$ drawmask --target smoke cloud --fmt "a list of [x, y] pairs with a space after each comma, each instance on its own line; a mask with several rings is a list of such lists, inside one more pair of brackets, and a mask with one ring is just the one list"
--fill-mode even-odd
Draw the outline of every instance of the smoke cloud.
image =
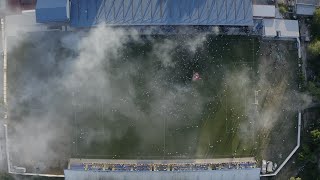
[[[247, 68], [239, 68], [235, 71], [226, 73], [226, 83], [230, 86], [228, 90], [231, 92], [231, 100], [241, 102], [239, 107], [244, 106], [244, 114], [241, 114], [247, 117], [247, 121], [244, 121], [239, 124], [239, 132], [241, 140], [245, 143], [251, 144], [253, 135], [256, 142], [260, 134], [265, 137], [263, 141], [267, 141], [266, 137], [270, 135], [277, 124], [281, 121], [288, 123], [286, 128], [282, 127], [281, 131], [284, 133], [278, 136], [279, 139], [284, 137], [286, 132], [291, 132], [292, 124], [296, 124], [296, 118], [292, 118], [292, 114], [297, 114], [298, 111], [302, 110], [310, 105], [312, 100], [311, 97], [304, 93], [297, 91], [296, 77], [295, 73], [296, 71], [297, 61], [288, 50], [286, 45], [279, 43], [279, 44], [272, 42], [273, 44], [265, 42], [261, 46], [256, 73]], [[275, 142], [273, 138], [273, 144], [282, 143], [280, 142]], [[287, 119], [289, 116], [291, 119]], [[272, 149], [271, 147], [266, 149]]]
[[[179, 47], [193, 54], [205, 40], [205, 36], [196, 36], [186, 40], [181, 36], [186, 45], [177, 44], [177, 40], [167, 40], [144, 38], [135, 31], [98, 27], [89, 32], [69, 33], [48, 33], [25, 34], [24, 40], [12, 51], [10, 65], [10, 98], [9, 102], [11, 123], [10, 138], [13, 165], [25, 166], [31, 171], [45, 171], [64, 166], [65, 161], [71, 156], [74, 144], [74, 132], [76, 128], [82, 139], [86, 139], [89, 149], [92, 141], [108, 142], [114, 139], [121, 139], [128, 133], [133, 126], [137, 131], [139, 139], [147, 144], [162, 141], [163, 119], [167, 119], [166, 126], [174, 128], [186, 124], [186, 119], [193, 119], [201, 114], [205, 99], [190, 85], [185, 84], [184, 80], [191, 80], [192, 70], [176, 82], [176, 78], [171, 76], [172, 72], [177, 68], [174, 49]], [[140, 49], [134, 49], [138, 53], [126, 52], [130, 43], [141, 44]], [[78, 127], [74, 121], [82, 122], [87, 120], [88, 127]], [[143, 54], [147, 50], [145, 44], [155, 43], [152, 49], [148, 54]], [[157, 63], [151, 62], [144, 62], [147, 56], [153, 56]], [[105, 121], [105, 127], [93, 126], [98, 121]], [[120, 128], [115, 128], [112, 123], [121, 124]], [[162, 70], [157, 67], [163, 67], [168, 69]], [[140, 63], [147, 64], [145, 68]], [[133, 53], [134, 57], [127, 56]], [[135, 147], [143, 150], [143, 144], [142, 147]]]
[[[207, 34], [177, 36], [176, 38], [161, 38], [139, 35], [138, 31], [108, 28], [100, 26], [87, 32], [42, 33], [26, 34], [10, 54], [9, 90], [10, 126], [10, 140], [13, 165], [25, 166], [31, 171], [53, 172], [56, 167], [65, 167], [65, 160], [75, 153], [82, 154], [74, 141], [80, 141], [89, 149], [97, 142], [121, 144], [121, 140], [125, 139], [144, 143], [132, 143], [130, 150], [132, 154], [142, 152], [146, 146], [153, 147], [155, 152], [162, 152], [164, 126], [173, 129], [188, 127], [199, 123], [194, 121], [203, 115], [204, 107], [211, 100], [200, 92], [201, 83], [190, 83], [194, 72], [200, 69], [197, 65], [197, 54], [207, 42]], [[230, 97], [245, 110], [243, 114], [248, 120], [239, 124], [241, 137], [244, 141], [248, 136], [263, 129], [271, 129], [278, 120], [282, 109], [297, 110], [309, 101], [308, 97], [297, 92], [289, 90], [290, 78], [280, 73], [289, 70], [290, 66], [280, 61], [279, 68], [275, 74], [273, 61], [274, 57], [268, 59], [260, 58], [257, 73], [246, 67], [233, 71], [226, 71], [221, 78], [222, 87], [227, 85]], [[117, 151], [116, 146], [109, 149], [94, 149], [96, 153], [113, 152]], [[253, 105], [257, 97], [260, 106]], [[135, 48], [128, 48], [131, 44], [135, 44]], [[254, 90], [259, 91], [256, 97]], [[283, 104], [290, 104], [284, 108]], [[98, 124], [104, 121], [104, 125]], [[107, 158], [113, 158], [113, 154]]]

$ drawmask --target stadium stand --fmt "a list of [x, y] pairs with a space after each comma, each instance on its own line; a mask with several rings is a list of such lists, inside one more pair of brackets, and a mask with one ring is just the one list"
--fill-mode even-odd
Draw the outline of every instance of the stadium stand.
[[220, 170], [241, 169], [245, 169], [256, 168], [256, 163], [252, 162], [233, 162], [231, 163], [223, 163], [213, 164], [209, 163], [205, 164], [191, 164], [187, 163], [183, 164], [184, 163], [174, 164], [119, 164], [97, 163], [83, 163], [79, 164], [77, 163], [68, 165], [70, 166], [69, 170], [74, 170], [97, 171], [197, 171]]
[[70, 159], [68, 168], [65, 172], [66, 180], [99, 179], [135, 179], [137, 180], [154, 178], [163, 179], [186, 179], [217, 180], [226, 179], [243, 180], [254, 179], [258, 180], [260, 176], [260, 168], [257, 168], [256, 161], [252, 158], [240, 158], [236, 159], [232, 158], [227, 158], [223, 159], [207, 159], [163, 160], [123, 160], [111, 159], [107, 160], [99, 159]]

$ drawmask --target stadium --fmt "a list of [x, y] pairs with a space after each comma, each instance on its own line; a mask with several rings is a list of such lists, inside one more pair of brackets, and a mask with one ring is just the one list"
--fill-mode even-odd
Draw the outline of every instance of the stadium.
[[[20, 170], [25, 168], [21, 174], [64, 177], [68, 179], [92, 179], [96, 178], [139, 179], [157, 178], [162, 179], [260, 179], [261, 160], [268, 159], [282, 165], [296, 146], [299, 129], [296, 101], [300, 96], [295, 94], [295, 83], [298, 55], [295, 42], [300, 35], [297, 21], [276, 19], [271, 16], [257, 13], [258, 7], [252, 4], [251, 0], [83, 0], [37, 0], [34, 10], [25, 11], [18, 15], [7, 16], [5, 20], [8, 50], [7, 79], [8, 85], [4, 88], [8, 111], [8, 166], [9, 172], [20, 174]], [[290, 41], [280, 42], [274, 47], [270, 45], [270, 38]], [[17, 22], [25, 28], [14, 28]], [[30, 142], [37, 142], [34, 147], [30, 147]], [[24, 38], [16, 38], [17, 34]]]

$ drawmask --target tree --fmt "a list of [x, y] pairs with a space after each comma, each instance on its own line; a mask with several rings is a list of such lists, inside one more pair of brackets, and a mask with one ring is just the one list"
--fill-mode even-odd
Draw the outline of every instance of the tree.
[[287, 11], [285, 7], [283, 6], [281, 6], [280, 5], [279, 10], [281, 14], [285, 14]]
[[309, 146], [305, 145], [302, 145], [302, 149], [300, 153], [298, 155], [298, 160], [303, 161], [307, 161], [309, 160], [311, 156], [311, 152]]
[[319, 56], [320, 54], [320, 40], [314, 40], [309, 44], [308, 49], [312, 55], [317, 56]]
[[283, 3], [279, 3], [278, 5], [280, 13], [285, 16], [288, 11], [288, 7], [284, 4]]
[[14, 179], [10, 174], [2, 172], [0, 172], [0, 179], [3, 180], [14, 180]]
[[317, 129], [313, 130], [310, 132], [313, 142], [314, 141], [315, 142], [319, 142], [320, 138], [320, 131]]
[[312, 31], [315, 37], [316, 36], [320, 36], [320, 8], [319, 8], [315, 10], [313, 18], [312, 27]]
[[311, 54], [315, 56], [319, 56], [320, 54], [320, 8], [319, 8], [315, 10], [313, 18], [312, 27], [312, 33], [314, 37], [314, 40], [309, 44], [308, 49], [311, 53]]
[[315, 85], [316, 84], [310, 81], [308, 83], [308, 87], [307, 85], [308, 90], [311, 94], [313, 96], [317, 98], [318, 99], [320, 99], [320, 88], [319, 88]]

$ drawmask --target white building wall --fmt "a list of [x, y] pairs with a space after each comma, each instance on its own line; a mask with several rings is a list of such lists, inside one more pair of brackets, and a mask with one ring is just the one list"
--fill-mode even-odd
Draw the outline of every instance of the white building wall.
[[264, 18], [274, 18], [275, 16], [275, 6], [269, 5], [253, 5], [253, 17], [255, 18], [259, 17]]
[[296, 20], [275, 19], [264, 19], [263, 22], [264, 25], [263, 34], [264, 37], [276, 37], [278, 33], [279, 34], [279, 38], [296, 38], [300, 36], [299, 29], [298, 21]]
[[67, 0], [66, 4], [67, 2], [66, 9], [67, 18], [70, 20], [70, 1], [68, 0]]

